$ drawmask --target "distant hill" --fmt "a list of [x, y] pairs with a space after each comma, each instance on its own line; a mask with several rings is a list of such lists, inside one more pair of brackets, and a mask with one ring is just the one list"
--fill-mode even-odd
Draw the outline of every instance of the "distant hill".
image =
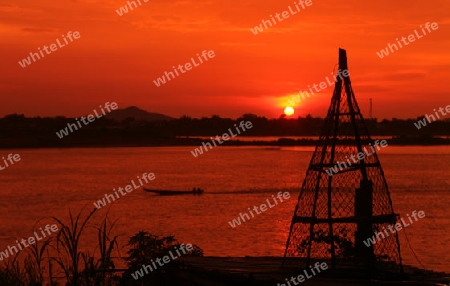
[[116, 120], [114, 121], [119, 121], [119, 122], [131, 117], [138, 121], [150, 121], [148, 122], [154, 121], [171, 120], [175, 118], [173, 118], [162, 114], [156, 113], [148, 112], [139, 108], [135, 106], [131, 106], [124, 109], [118, 109], [113, 111], [108, 114], [107, 114], [106, 118]]

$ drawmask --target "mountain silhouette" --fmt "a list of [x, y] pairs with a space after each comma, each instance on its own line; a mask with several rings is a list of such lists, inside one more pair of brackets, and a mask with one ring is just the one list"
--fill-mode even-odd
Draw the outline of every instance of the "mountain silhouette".
[[106, 118], [121, 122], [128, 118], [133, 118], [137, 121], [150, 121], [148, 122], [154, 121], [171, 120], [175, 118], [172, 118], [172, 117], [157, 113], [148, 112], [139, 108], [135, 106], [131, 106], [123, 109], [119, 109], [111, 111], [110, 113], [106, 115]]

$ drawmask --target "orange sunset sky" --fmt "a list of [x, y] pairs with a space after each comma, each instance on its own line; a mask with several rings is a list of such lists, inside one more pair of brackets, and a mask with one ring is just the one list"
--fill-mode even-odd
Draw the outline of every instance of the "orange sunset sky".
[[[325, 80], [336, 68], [339, 47], [346, 49], [353, 88], [364, 115], [368, 116], [369, 98], [373, 98], [373, 116], [380, 118], [403, 118], [420, 116], [450, 104], [449, 86], [450, 74], [450, 0], [416, 1], [312, 0], [312, 5], [256, 35], [249, 31], [263, 20], [294, 6], [294, 0], [253, 0], [231, 1], [207, 0], [178, 1], [170, 0], [150, 0], [120, 17], [115, 11], [128, 3], [124, 0], [0, 0], [0, 56], [2, 65], [0, 81], [0, 116], [13, 113], [22, 113], [28, 116], [77, 116], [90, 113], [102, 103], [116, 101], [120, 108], [134, 105], [146, 110], [177, 117], [185, 114], [194, 117], [217, 115], [224, 117], [236, 117], [246, 112], [272, 118], [281, 115], [291, 97], [308, 86]], [[307, 99], [295, 107], [295, 116], [324, 116], [329, 105], [333, 88], [329, 87], [322, 92]], [[152, 82], [179, 64], [183, 65], [204, 50], [214, 50], [215, 57], [159, 87]], [[375, 55], [389, 43], [396, 43], [395, 38], [407, 37], [427, 22], [436, 22], [439, 28], [382, 59]], [[44, 46], [50, 46], [69, 31], [78, 31], [82, 37], [23, 68], [17, 63]]]

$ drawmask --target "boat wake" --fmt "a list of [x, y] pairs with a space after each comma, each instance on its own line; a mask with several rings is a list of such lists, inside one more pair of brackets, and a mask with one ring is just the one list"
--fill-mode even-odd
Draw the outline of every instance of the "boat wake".
[[245, 190], [225, 191], [215, 191], [205, 192], [205, 194], [212, 195], [233, 194], [261, 194], [270, 193], [274, 194], [280, 192], [298, 193], [300, 191], [300, 187], [296, 188], [283, 188], [263, 189], [253, 189]]

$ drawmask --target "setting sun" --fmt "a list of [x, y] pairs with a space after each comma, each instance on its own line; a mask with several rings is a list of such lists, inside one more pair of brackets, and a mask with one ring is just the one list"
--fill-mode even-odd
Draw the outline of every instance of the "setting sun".
[[286, 107], [284, 111], [284, 113], [288, 116], [290, 116], [294, 114], [294, 109], [291, 107]]

